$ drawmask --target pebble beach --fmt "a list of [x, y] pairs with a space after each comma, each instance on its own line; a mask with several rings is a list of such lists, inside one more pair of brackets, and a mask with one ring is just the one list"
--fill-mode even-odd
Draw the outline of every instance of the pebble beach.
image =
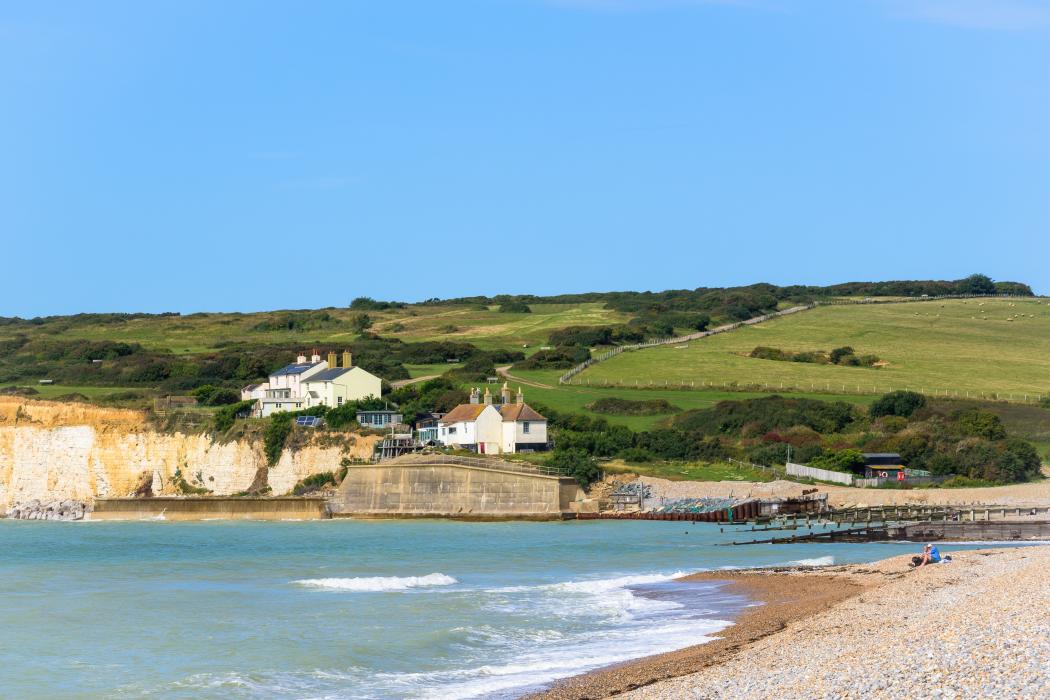
[[865, 565], [834, 566], [808, 570], [769, 570], [732, 574], [712, 571], [697, 578], [727, 577], [765, 604], [746, 614], [716, 642], [607, 669], [566, 681], [543, 695], [551, 699], [621, 696], [635, 700], [664, 700], [753, 697], [802, 698], [1047, 698], [1050, 690], [1050, 545], [955, 552], [951, 563], [911, 569], [908, 558], [900, 556]]

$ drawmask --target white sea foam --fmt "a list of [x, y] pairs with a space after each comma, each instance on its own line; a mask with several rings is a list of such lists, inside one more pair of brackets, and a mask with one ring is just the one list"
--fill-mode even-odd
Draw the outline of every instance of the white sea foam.
[[433, 573], [424, 576], [388, 577], [321, 578], [315, 579], [304, 579], [293, 581], [293, 583], [310, 588], [359, 592], [376, 592], [399, 591], [417, 587], [440, 586], [450, 585], [458, 583], [456, 579], [442, 573]]
[[650, 621], [598, 634], [590, 633], [554, 644], [531, 644], [518, 650], [512, 661], [425, 673], [377, 674], [377, 679], [416, 697], [429, 698], [466, 698], [487, 697], [511, 690], [524, 691], [537, 688], [554, 680], [650, 654], [660, 653], [710, 641], [713, 635], [731, 623], [720, 620], [678, 619], [661, 623]]
[[668, 582], [676, 578], [688, 575], [688, 572], [678, 571], [670, 574], [652, 574], [632, 575], [601, 579], [588, 579], [537, 585], [533, 586], [516, 586], [492, 589], [487, 592], [495, 593], [518, 593], [530, 591], [563, 591], [581, 593], [603, 593], [634, 586]]
[[828, 555], [830, 556], [796, 560], [788, 562], [789, 565], [808, 566], [825, 566], [834, 564], [834, 556]]

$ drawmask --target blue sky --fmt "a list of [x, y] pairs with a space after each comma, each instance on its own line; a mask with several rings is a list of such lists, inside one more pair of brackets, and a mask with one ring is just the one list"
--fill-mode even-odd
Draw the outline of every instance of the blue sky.
[[1050, 5], [1032, 0], [521, 0], [384, 2], [60, 2], [0, 2], [0, 315], [28, 316], [88, 311], [245, 310], [339, 306], [360, 295], [407, 300], [480, 294], [683, 288], [769, 282], [818, 284], [852, 280], [962, 277], [977, 270], [1050, 293]]

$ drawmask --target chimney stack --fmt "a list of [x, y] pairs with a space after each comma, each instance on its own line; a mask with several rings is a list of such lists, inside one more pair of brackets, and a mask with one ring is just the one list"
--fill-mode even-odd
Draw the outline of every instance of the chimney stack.
[[327, 362], [329, 370], [337, 367], [337, 356], [335, 352], [329, 352], [327, 356]]
[[471, 389], [470, 398], [470, 404], [478, 404], [480, 399], [479, 395], [479, 391], [476, 387]]
[[523, 393], [521, 387], [519, 386], [516, 399], [516, 403], [520, 404], [524, 404]]
[[506, 405], [511, 403], [511, 392], [509, 388], [508, 383], [505, 381], [501, 389], [501, 403]]
[[488, 387], [486, 387], [483, 398], [483, 401], [486, 406], [492, 405], [493, 399], [492, 395]]
[[312, 364], [316, 364], [321, 362], [321, 357], [316, 349], [312, 350], [311, 360], [310, 360]]
[[352, 355], [348, 350], [344, 350], [342, 354], [342, 365], [344, 368], [348, 368], [352, 367]]
[[296, 363], [299, 364], [305, 364], [306, 362], [306, 356], [304, 351], [302, 351], [297, 355], [296, 359]]

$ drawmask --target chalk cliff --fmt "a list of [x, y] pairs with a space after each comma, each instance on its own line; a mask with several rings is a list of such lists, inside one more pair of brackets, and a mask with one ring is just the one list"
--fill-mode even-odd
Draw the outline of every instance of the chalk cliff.
[[[68, 499], [90, 501], [97, 497], [120, 497], [132, 495], [142, 483], [151, 483], [154, 496], [179, 494], [177, 470], [187, 484], [205, 489], [216, 495], [232, 495], [247, 490], [266, 463], [259, 444], [243, 440], [222, 443], [205, 434], [160, 433], [148, 428], [144, 412], [101, 408], [87, 405], [0, 398], [0, 510], [29, 500], [52, 501]], [[345, 446], [324, 446], [313, 440], [293, 451], [286, 450], [277, 464], [268, 469], [267, 480], [273, 495], [285, 495], [304, 477], [323, 471], [338, 471], [343, 458], [370, 458], [376, 437], [357, 436]]]

